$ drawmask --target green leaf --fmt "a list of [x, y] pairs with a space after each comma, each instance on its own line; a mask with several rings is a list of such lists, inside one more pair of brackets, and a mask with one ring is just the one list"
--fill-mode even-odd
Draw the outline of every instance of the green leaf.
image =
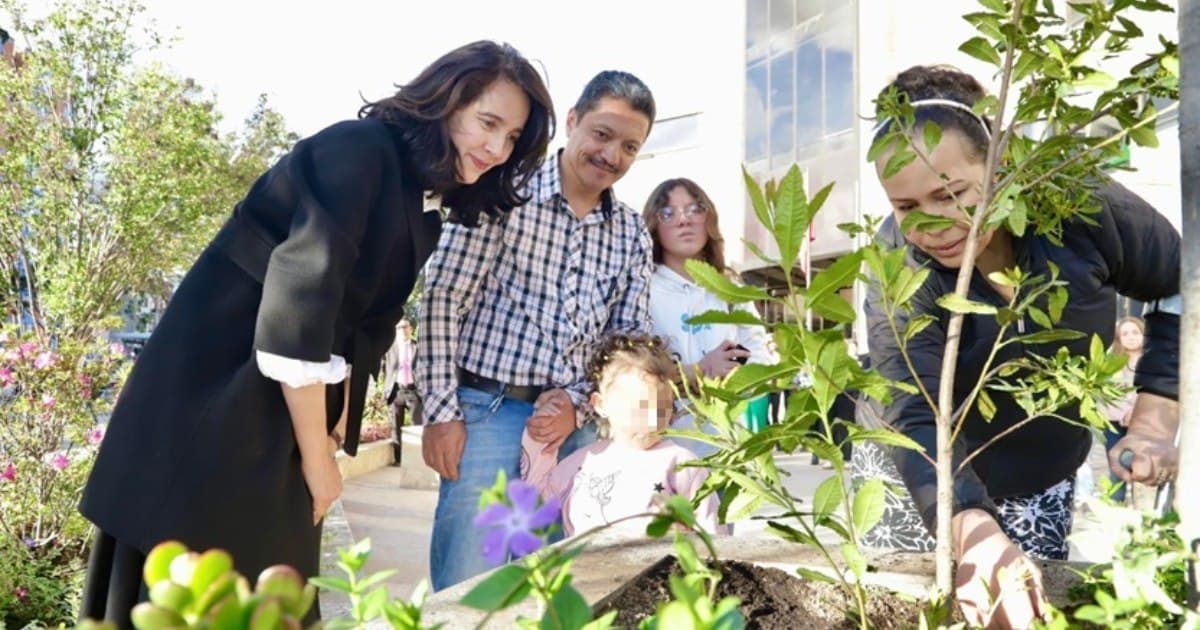
[[770, 532], [790, 542], [813, 546], [819, 545], [817, 540], [806, 532], [801, 531], [783, 523], [775, 521], [767, 521], [767, 527]]
[[838, 323], [849, 323], [855, 320], [856, 315], [852, 306], [840, 295], [835, 294], [827, 296], [823, 299], [815, 303], [809, 305], [815, 313], [824, 319]]
[[1020, 237], [1024, 235], [1026, 226], [1028, 221], [1028, 208], [1027, 204], [1023, 198], [1018, 198], [1013, 200], [1012, 208], [1007, 218], [1007, 223], [1010, 230], [1015, 236]]
[[892, 429], [880, 428], [858, 431], [849, 438], [853, 442], [873, 442], [878, 444], [909, 449], [916, 451], [923, 451], [924, 449], [921, 445], [907, 436]]
[[844, 491], [841, 478], [835, 475], [828, 478], [817, 487], [813, 499], [813, 510], [815, 515], [819, 517], [828, 516], [834, 512], [844, 499]]
[[530, 573], [529, 569], [520, 565], [510, 564], [500, 568], [473, 588], [459, 601], [462, 605], [488, 612], [502, 610], [524, 599], [531, 592], [531, 585], [529, 581]]
[[352, 592], [352, 587], [348, 581], [344, 579], [326, 576], [317, 576], [309, 579], [308, 581], [323, 590], [344, 593], [348, 593]]
[[1071, 82], [1072, 88], [1077, 92], [1083, 92], [1095, 90], [1100, 91], [1107, 91], [1116, 88], [1118, 83], [1116, 79], [1111, 75], [1102, 71], [1092, 71], [1081, 78]]
[[923, 314], [909, 320], [904, 331], [903, 340], [906, 344], [919, 334], [926, 328], [933, 323], [937, 321], [937, 318], [931, 315]]
[[806, 568], [804, 567], [800, 567], [795, 570], [799, 576], [810, 581], [834, 584], [839, 583], [836, 579], [820, 571]]
[[824, 296], [834, 294], [841, 289], [851, 285], [859, 276], [862, 258], [861, 251], [856, 251], [841, 257], [833, 264], [813, 277], [811, 284], [807, 290], [807, 298], [810, 304], [820, 301]]
[[995, 13], [1005, 15], [1009, 12], [1004, 0], [979, 0], [980, 5]]
[[613, 610], [583, 626], [582, 630], [610, 630], [619, 611]]
[[1018, 337], [1014, 340], [1022, 343], [1032, 345], [1074, 340], [1082, 338], [1086, 336], [1083, 332], [1065, 329], [1053, 329], [1051, 330], [1044, 330]]
[[917, 292], [924, 284], [930, 274], [930, 269], [923, 267], [915, 270], [907, 267], [901, 269], [897, 282], [898, 287], [894, 300], [900, 304], [907, 304]]
[[808, 203], [808, 207], [810, 215], [810, 221], [824, 205], [833, 188], [836, 183], [832, 182], [822, 188], [809, 199]]
[[796, 262], [802, 245], [807, 239], [812, 215], [806, 198], [802, 174], [798, 165], [793, 164], [780, 182], [775, 210], [776, 220], [773, 233], [780, 252], [781, 264], [786, 274], [792, 270]]
[[989, 422], [994, 419], [997, 408], [995, 403], [986, 389], [980, 389], [977, 401], [977, 406], [982, 416]]
[[954, 219], [942, 216], [931, 215], [919, 210], [911, 210], [901, 222], [901, 230], [905, 235], [914, 230], [922, 232], [945, 230], [956, 225], [957, 221]]
[[1046, 313], [1039, 308], [1031, 306], [1027, 312], [1031, 319], [1039, 326], [1047, 329], [1052, 328], [1053, 325]]
[[1034, 51], [1022, 52], [1014, 64], [1013, 77], [1013, 82], [1018, 82], [1037, 70], [1041, 63], [1042, 59], [1040, 55]]
[[765, 365], [752, 363], [737, 368], [727, 379], [724, 384], [725, 389], [736, 394], [740, 394], [747, 391], [751, 391], [758, 386], [783, 378], [792, 378], [799, 369], [795, 366], [785, 361], [777, 364]]
[[925, 123], [923, 131], [923, 137], [926, 154], [932, 154], [935, 149], [939, 144], [942, 137], [942, 130], [938, 124], [930, 120]]
[[689, 318], [686, 322], [690, 325], [715, 324], [727, 324], [751, 326], [765, 326], [764, 322], [759, 318], [746, 310], [736, 309], [732, 311], [727, 311], [711, 310], [694, 317]]
[[761, 261], [771, 264], [778, 264], [778, 260], [772, 256], [768, 256], [758, 245], [746, 239], [742, 239], [743, 244]]
[[1000, 55], [989, 41], [982, 37], [976, 37], [971, 39], [959, 46], [958, 50], [982, 61], [998, 66], [1000, 66], [1002, 62]]
[[852, 509], [852, 519], [858, 535], [863, 536], [880, 521], [883, 515], [886, 501], [884, 483], [879, 479], [869, 479], [854, 494]]
[[940, 297], [937, 302], [940, 306], [952, 312], [956, 313], [997, 314], [997, 307], [987, 304], [971, 300], [954, 293]]
[[1173, 77], [1178, 78], [1180, 73], [1180, 61], [1178, 55], [1165, 55], [1160, 60], [1160, 64], [1164, 71]]
[[844, 543], [839, 547], [847, 565], [859, 580], [865, 575], [867, 566], [865, 559], [860, 552], [856, 545], [852, 543]]
[[761, 188], [758, 183], [743, 166], [743, 175], [746, 188], [751, 200], [751, 204], [758, 219], [761, 225], [769, 229], [772, 227], [772, 223], [767, 204]]
[[769, 294], [763, 288], [746, 285], [738, 285], [706, 262], [690, 258], [686, 263], [686, 269], [689, 275], [702, 287], [708, 290], [726, 303], [735, 304], [770, 299]]
[[911, 163], [918, 157], [914, 151], [904, 148], [900, 148], [888, 159], [884, 170], [883, 179], [889, 179], [902, 170]]
[[542, 618], [540, 628], [544, 630], [576, 630], [581, 628], [591, 620], [591, 609], [584, 597], [572, 586], [568, 584], [554, 594], [546, 611]]

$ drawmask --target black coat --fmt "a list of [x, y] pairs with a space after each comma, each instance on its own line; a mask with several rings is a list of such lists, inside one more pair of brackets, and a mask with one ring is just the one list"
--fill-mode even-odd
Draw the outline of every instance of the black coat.
[[[1070, 296], [1057, 328], [1084, 332], [1086, 339], [1035, 345], [1011, 344], [1001, 349], [992, 366], [1025, 355], [1051, 356], [1064, 346], [1074, 355], [1086, 355], [1093, 333], [1110, 345], [1115, 329], [1117, 293], [1146, 302], [1178, 294], [1180, 282], [1180, 236], [1173, 226], [1144, 200], [1113, 181], [1095, 192], [1102, 205], [1091, 226], [1077, 219], [1064, 224], [1061, 247], [1031, 233], [1013, 239], [1017, 267], [1029, 273], [1049, 277], [1050, 264], [1056, 264]], [[984, 451], [955, 479], [955, 512], [973, 506], [996, 512], [992, 500], [1039, 492], [1069, 477], [1084, 462], [1091, 445], [1089, 430], [1055, 419], [1040, 417], [1003, 438]], [[912, 313], [898, 315], [898, 330], [904, 331], [910, 318], [929, 313], [938, 319], [911, 340], [908, 351], [927, 391], [937, 396], [950, 313], [936, 304], [938, 297], [954, 292], [958, 270], [947, 269], [910, 246], [909, 265], [928, 265], [933, 272], [911, 301]], [[1172, 395], [1177, 377], [1178, 317], [1165, 315], [1149, 318], [1145, 354], [1139, 364], [1138, 385], [1146, 390]], [[994, 315], [967, 315], [964, 319], [957, 362], [954, 398], [956, 406], [966, 399], [978, 379], [1000, 329]], [[997, 409], [990, 423], [975, 408], [968, 414], [955, 448], [954, 469], [966, 454], [1026, 417], [1010, 393], [989, 390]], [[893, 380], [914, 382], [873, 288], [868, 297], [867, 310], [871, 361], [881, 374]], [[896, 448], [893, 453], [900, 472], [930, 532], [936, 519], [936, 473], [918, 452]], [[935, 454], [936, 422], [922, 395], [897, 394], [884, 420]], [[1007, 303], [976, 269], [967, 297], [972, 300], [1003, 307]], [[1065, 418], [1079, 418], [1075, 405], [1059, 412]], [[1027, 334], [1037, 329], [1031, 320], [1021, 323]], [[889, 240], [896, 238], [894, 221], [881, 232], [891, 231]], [[1015, 326], [1009, 326], [1008, 338], [1022, 334]]]
[[[346, 452], [355, 454], [369, 374], [376, 373], [421, 268], [441, 234], [439, 215], [424, 213], [422, 191], [397, 129], [374, 118], [338, 123], [301, 142], [259, 179], [183, 280], [133, 368], [117, 403], [81, 502], [81, 513], [109, 535], [144, 552], [165, 539], [178, 539], [197, 551], [219, 546], [232, 552], [238, 569], [252, 579], [267, 565], [286, 562], [309, 576], [317, 573], [321, 527], [313, 527], [311, 498], [301, 472], [300, 455], [280, 384], [259, 373], [255, 350], [321, 363], [338, 353], [353, 365]], [[327, 387], [327, 428], [332, 429], [342, 411], [343, 384]]]

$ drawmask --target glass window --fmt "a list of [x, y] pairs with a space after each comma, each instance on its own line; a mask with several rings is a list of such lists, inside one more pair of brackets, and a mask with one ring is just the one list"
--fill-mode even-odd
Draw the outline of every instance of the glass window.
[[762, 61], [747, 68], [746, 74], [745, 103], [745, 161], [750, 162], [763, 159], [767, 156], [767, 135], [766, 131], [767, 111], [767, 69], [766, 62]]
[[770, 148], [772, 156], [791, 152], [794, 145], [794, 129], [793, 112], [794, 84], [793, 51], [788, 51], [772, 58], [770, 66], [770, 109], [771, 113]]
[[795, 101], [797, 146], [804, 146], [818, 141], [822, 133], [822, 69], [820, 48], [816, 40], [810, 39], [796, 48], [796, 68], [795, 79], [796, 97]]
[[821, 38], [824, 55], [824, 135], [835, 134], [852, 128], [855, 120], [854, 85], [854, 55], [855, 33], [854, 14], [848, 6], [823, 16]]
[[746, 6], [746, 44], [748, 60], [757, 61], [764, 53], [769, 34], [768, 27], [768, 0], [748, 0]]

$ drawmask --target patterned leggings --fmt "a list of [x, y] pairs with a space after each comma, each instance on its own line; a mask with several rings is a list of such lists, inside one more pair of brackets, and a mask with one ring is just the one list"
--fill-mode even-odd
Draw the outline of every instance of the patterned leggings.
[[[884, 448], [870, 442], [860, 442], [854, 446], [851, 468], [854, 487], [869, 479], [879, 479], [885, 482], [886, 504], [882, 520], [862, 537], [863, 545], [871, 548], [904, 551], [929, 552], [935, 550], [935, 539], [926, 529], [914, 504], [904, 487], [890, 453]], [[1069, 552], [1067, 536], [1071, 529], [1074, 475], [1044, 490], [1032, 494], [1001, 499], [996, 502], [1000, 517], [999, 525], [1006, 535], [1024, 552], [1033, 558], [1066, 560]]]

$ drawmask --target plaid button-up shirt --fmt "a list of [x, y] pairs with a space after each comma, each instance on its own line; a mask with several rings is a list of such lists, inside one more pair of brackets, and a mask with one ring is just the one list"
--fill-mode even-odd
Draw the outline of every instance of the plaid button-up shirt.
[[509, 385], [565, 388], [579, 410], [584, 410], [590, 387], [585, 372], [594, 344], [605, 331], [649, 331], [648, 288], [653, 269], [652, 241], [640, 214], [605, 191], [600, 205], [581, 219], [570, 210], [561, 188], [558, 154], [548, 159], [529, 182], [530, 201], [500, 219], [483, 218], [480, 227], [445, 226], [438, 247], [427, 265], [421, 302], [415, 375], [427, 422], [438, 423], [462, 418], [457, 402], [455, 366]]

